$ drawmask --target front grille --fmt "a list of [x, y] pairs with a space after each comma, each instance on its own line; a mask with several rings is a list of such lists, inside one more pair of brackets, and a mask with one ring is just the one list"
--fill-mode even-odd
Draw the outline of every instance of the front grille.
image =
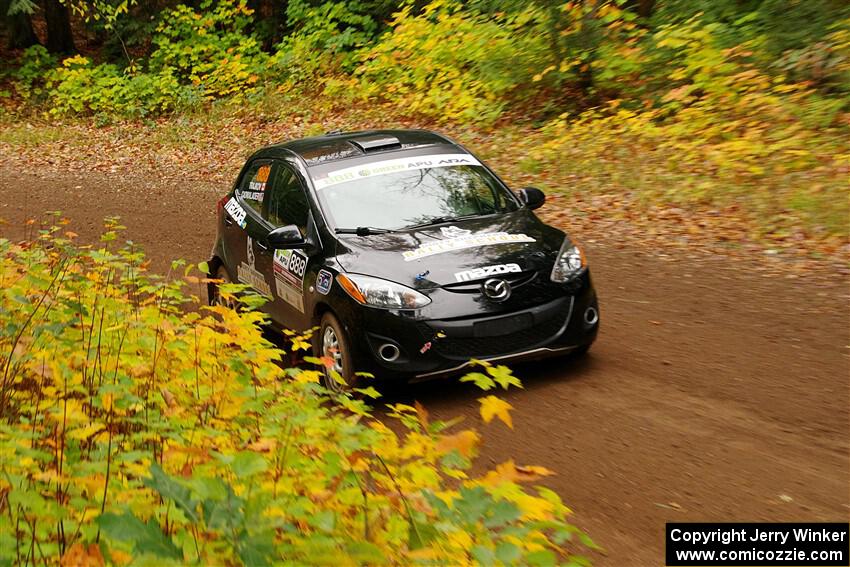
[[[460, 359], [507, 354], [531, 349], [543, 345], [555, 337], [565, 325], [570, 311], [570, 302], [566, 302], [564, 306], [555, 314], [542, 322], [516, 332], [497, 336], [475, 337], [454, 337], [450, 336], [432, 341], [432, 348], [438, 354], [447, 358]], [[433, 327], [424, 323], [420, 323], [421, 331], [424, 337], [432, 337], [435, 332]]]
[[528, 272], [500, 274], [471, 281], [446, 284], [441, 287], [445, 290], [456, 293], [480, 294], [482, 283], [488, 279], [493, 278], [502, 279], [509, 282], [513, 290], [533, 281], [537, 277], [537, 272], [532, 271]]

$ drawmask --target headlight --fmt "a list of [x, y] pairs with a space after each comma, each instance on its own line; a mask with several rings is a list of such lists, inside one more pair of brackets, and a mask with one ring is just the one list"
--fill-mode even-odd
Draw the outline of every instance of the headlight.
[[359, 303], [376, 307], [391, 309], [415, 309], [423, 307], [432, 301], [428, 297], [410, 288], [387, 280], [356, 274], [338, 274], [337, 280], [343, 289], [355, 300]]
[[578, 274], [587, 265], [585, 257], [581, 249], [568, 238], [565, 238], [557, 257], [551, 275], [551, 281], [558, 283], [563, 283], [568, 281]]

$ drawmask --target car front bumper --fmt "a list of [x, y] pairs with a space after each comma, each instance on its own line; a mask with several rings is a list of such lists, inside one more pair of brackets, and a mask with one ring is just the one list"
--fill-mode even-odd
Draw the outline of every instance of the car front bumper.
[[[596, 295], [588, 276], [584, 284], [573, 289], [574, 293], [561, 295], [537, 305], [514, 311], [483, 316], [419, 319], [396, 312], [374, 309], [360, 310], [358, 321], [347, 327], [354, 347], [356, 369], [382, 377], [413, 381], [420, 381], [460, 374], [470, 367], [472, 359], [504, 363], [562, 355], [591, 344], [595, 340], [599, 326], [599, 310]], [[384, 345], [392, 345], [398, 349], [397, 357], [391, 361], [380, 355]]]

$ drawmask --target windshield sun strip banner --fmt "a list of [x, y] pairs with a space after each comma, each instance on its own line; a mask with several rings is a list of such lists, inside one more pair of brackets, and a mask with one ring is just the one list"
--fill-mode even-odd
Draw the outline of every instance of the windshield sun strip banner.
[[314, 179], [314, 184], [317, 190], [345, 182], [377, 176], [395, 172], [443, 167], [460, 166], [482, 166], [480, 162], [470, 154], [438, 154], [436, 155], [414, 156], [370, 163], [332, 171], [325, 177]]
[[412, 250], [403, 252], [404, 261], [410, 261], [438, 254], [470, 248], [477, 247], [503, 244], [526, 243], [533, 243], [535, 239], [525, 234], [512, 234], [504, 232], [495, 232], [491, 233], [482, 233], [441, 240], [424, 244]]

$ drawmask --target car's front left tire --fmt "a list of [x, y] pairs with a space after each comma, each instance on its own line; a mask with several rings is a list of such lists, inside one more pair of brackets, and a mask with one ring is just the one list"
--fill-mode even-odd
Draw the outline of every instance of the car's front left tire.
[[[232, 299], [224, 299], [221, 295], [220, 288], [218, 283], [210, 283], [208, 288], [209, 300], [210, 305], [220, 305], [234, 309], [238, 308], [238, 302]], [[233, 282], [223, 264], [219, 264], [212, 276], [213, 279], [221, 282], [221, 284], [229, 284]]]
[[[315, 344], [316, 356], [324, 358], [326, 362], [322, 378], [323, 384], [328, 390], [339, 393], [349, 392], [357, 386], [357, 377], [354, 371], [351, 344], [344, 328], [335, 315], [327, 311], [321, 318], [318, 335]], [[334, 371], [338, 377], [333, 376]], [[340, 377], [343, 382], [336, 379]]]

